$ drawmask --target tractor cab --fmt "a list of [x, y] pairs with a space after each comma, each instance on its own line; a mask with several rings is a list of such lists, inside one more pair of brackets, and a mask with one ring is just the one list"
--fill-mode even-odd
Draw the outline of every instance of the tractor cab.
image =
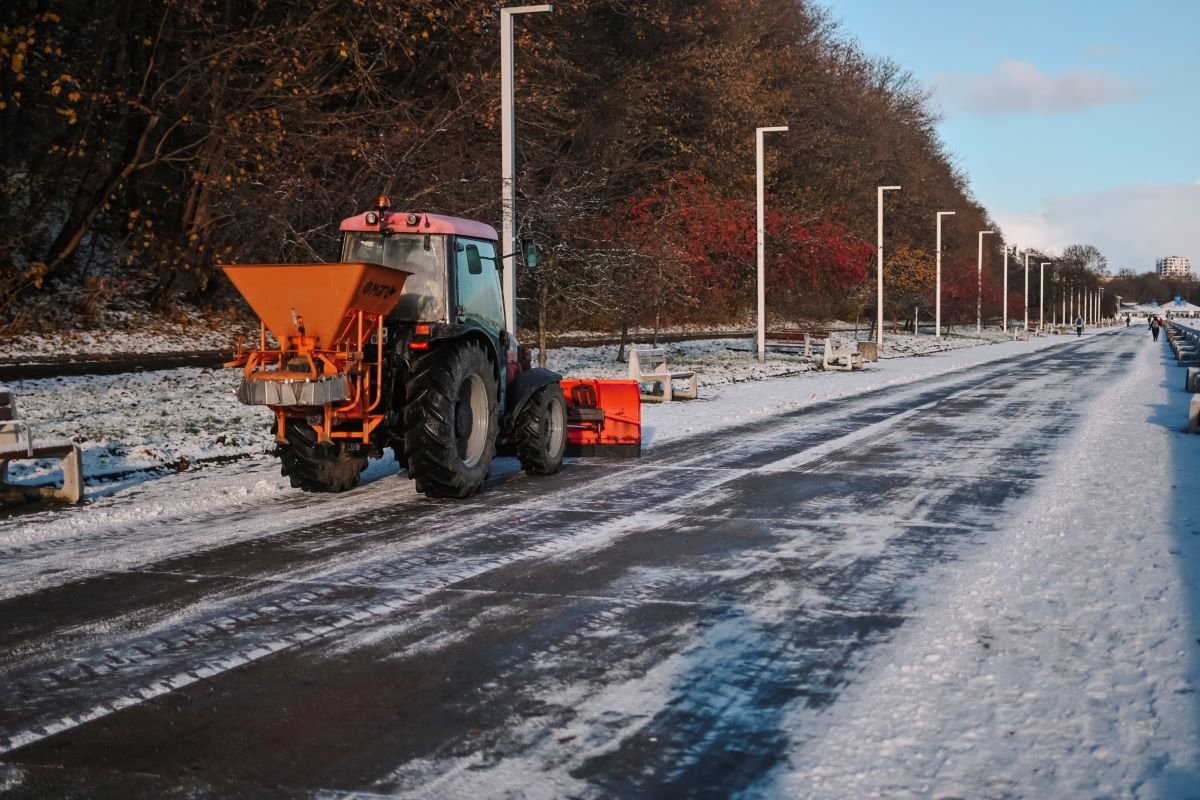
[[457, 325], [478, 329], [498, 343], [503, 327], [503, 306], [496, 230], [483, 223], [441, 215], [390, 212], [386, 198], [380, 198], [378, 209], [344, 220], [341, 226], [343, 234], [342, 262], [365, 262], [410, 272], [399, 300], [389, 319], [397, 322]]

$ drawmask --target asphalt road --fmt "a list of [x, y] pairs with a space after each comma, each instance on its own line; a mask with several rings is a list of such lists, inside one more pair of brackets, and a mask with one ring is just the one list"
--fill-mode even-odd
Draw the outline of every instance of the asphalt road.
[[[815, 406], [713, 435], [656, 446], [638, 462], [575, 461], [551, 479], [499, 474], [482, 495], [468, 502], [395, 501], [378, 485], [335, 497], [294, 495], [233, 516], [219, 507], [192, 519], [131, 525], [123, 535], [150, 538], [176, 527], [262, 526], [262, 535], [121, 571], [95, 574], [0, 600], [0, 795], [7, 797], [322, 796], [505, 797], [754, 797], [776, 772], [805, 759], [805, 742], [822, 733], [827, 709], [873, 651], [910, 617], [922, 577], [986, 543], [1004, 509], [1032, 490], [1059, 444], [1077, 427], [1076, 400], [1122, 369], [1144, 338], [1119, 331], [954, 375]], [[0, 551], [9, 568], [37, 570], [45, 548], [65, 548], [82, 560], [106, 543], [82, 537]]]

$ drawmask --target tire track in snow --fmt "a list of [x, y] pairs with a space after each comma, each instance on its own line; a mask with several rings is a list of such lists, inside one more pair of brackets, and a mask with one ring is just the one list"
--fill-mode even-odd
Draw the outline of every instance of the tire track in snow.
[[[376, 563], [369, 569], [346, 573], [344, 568], [312, 577], [273, 579], [272, 584], [302, 589], [291, 597], [281, 598], [269, 590], [256, 607], [204, 619], [186, 627], [117, 647], [105, 648], [102, 654], [75, 659], [68, 665], [32, 675], [8, 675], [8, 680], [22, 689], [60, 702], [64, 692], [71, 695], [69, 703], [111, 680], [132, 673], [142, 680], [140, 685], [82, 710], [12, 731], [0, 726], [0, 753], [8, 752], [148, 700], [365, 621], [387, 617], [436, 592], [521, 561], [536, 560], [609, 544], [612, 540], [647, 527], [661, 527], [680, 520], [691, 500], [745, 474], [743, 470], [706, 471], [701, 486], [672, 500], [675, 511], [639, 512], [614, 525], [600, 522], [581, 535], [578, 531], [552, 537], [522, 549], [502, 554], [474, 563], [435, 552], [424, 558], [411, 556], [399, 563]], [[385, 594], [321, 622], [284, 635], [264, 636], [260, 628], [295, 627], [298, 623], [290, 617], [361, 586], [376, 592], [387, 586]], [[177, 666], [191, 652], [215, 641], [228, 650], [228, 639], [244, 630], [254, 636], [253, 643], [228, 653]], [[856, 447], [864, 432], [857, 430], [822, 446], [821, 454]], [[505, 508], [473, 526], [485, 536], [501, 518], [512, 514], [515, 509]], [[872, 425], [871, 433], [896, 424], [909, 416], [905, 413]], [[630, 484], [645, 479], [634, 470], [616, 473], [616, 479]], [[608, 496], [614, 491], [610, 481], [589, 491]], [[213, 577], [202, 573], [169, 573], [185, 579]], [[461, 535], [448, 543], [451, 548], [463, 546]], [[146, 672], [163, 673], [164, 667], [174, 672], [151, 678]], [[396, 582], [408, 584], [397, 593]], [[529, 510], [540, 511], [535, 501]], [[449, 561], [438, 569], [434, 564]], [[448, 514], [450, 525], [456, 515]]]

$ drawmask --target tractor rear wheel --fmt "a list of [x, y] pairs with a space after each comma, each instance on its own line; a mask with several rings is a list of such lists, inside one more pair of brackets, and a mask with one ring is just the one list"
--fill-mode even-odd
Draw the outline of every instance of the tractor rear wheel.
[[419, 359], [413, 366], [405, 389], [406, 403], [403, 411], [404, 448], [408, 471], [418, 491], [432, 497], [464, 498], [476, 494], [487, 477], [495, 451], [498, 427], [497, 380], [493, 363], [479, 342], [467, 341], [436, 348]]
[[288, 444], [278, 446], [282, 474], [289, 478], [292, 487], [311, 492], [339, 492], [349, 490], [359, 483], [360, 475], [367, 465], [368, 457], [349, 454], [344, 443], [318, 444], [317, 432], [303, 420], [289, 420], [286, 429]]
[[551, 383], [536, 391], [530, 398], [517, 417], [514, 433], [518, 458], [523, 469], [527, 474], [548, 475], [557, 473], [562, 465], [566, 442], [566, 407], [561, 385], [557, 383]]

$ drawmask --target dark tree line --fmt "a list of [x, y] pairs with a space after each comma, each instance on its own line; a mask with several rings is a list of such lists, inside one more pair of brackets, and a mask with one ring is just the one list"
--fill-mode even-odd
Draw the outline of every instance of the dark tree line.
[[[396, 206], [481, 219], [499, 228], [499, 15], [496, 3], [449, 0], [285, 2], [270, 0], [14, 0], [0, 12], [0, 151], [4, 167], [0, 206], [0, 331], [34, 327], [52, 303], [59, 316], [88, 315], [117, 302], [160, 308], [228, 302], [219, 262], [336, 259], [338, 221], [387, 192]], [[948, 270], [974, 273], [976, 231], [993, 227], [939, 140], [925, 91], [899, 66], [863, 53], [818, 4], [798, 0], [560, 0], [552, 13], [519, 18], [516, 41], [520, 229], [538, 240], [545, 254], [541, 269], [522, 272], [520, 308], [523, 326], [570, 327], [742, 320], [754, 298], [754, 127], [788, 123], [768, 144], [768, 287], [777, 318], [855, 315], [871, 303], [876, 185], [903, 184], [887, 211], [889, 246], [916, 264], [933, 263], [933, 212], [957, 210], [944, 235]], [[988, 275], [997, 275], [1003, 241], [988, 241]], [[915, 288], [888, 313], [908, 314]]]

